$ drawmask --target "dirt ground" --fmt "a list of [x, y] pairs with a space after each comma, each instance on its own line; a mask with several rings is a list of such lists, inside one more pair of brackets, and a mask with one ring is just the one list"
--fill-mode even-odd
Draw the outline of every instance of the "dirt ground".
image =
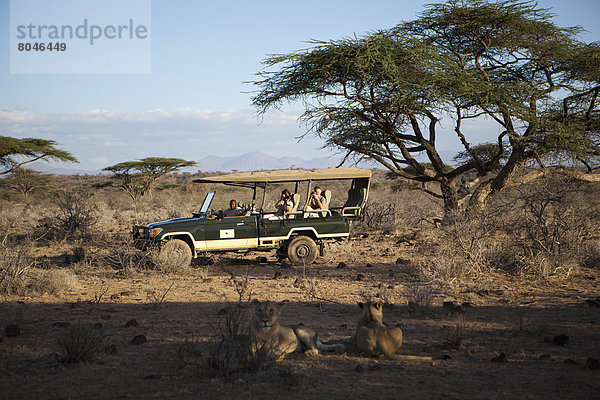
[[[31, 298], [7, 296], [0, 305], [0, 399], [245, 399], [271, 397], [307, 399], [385, 398], [436, 399], [600, 399], [600, 369], [591, 359], [600, 359], [600, 268], [582, 268], [566, 276], [538, 280], [519, 275], [498, 274], [475, 281], [435, 283], [418, 276], [419, 264], [423, 257], [394, 234], [370, 233], [333, 248], [326, 256], [305, 269], [279, 264], [272, 254], [221, 255], [208, 265], [195, 264], [181, 273], [140, 272], [127, 277], [107, 267], [77, 272], [78, 285], [68, 292]], [[383, 316], [388, 325], [398, 325], [404, 330], [404, 354], [447, 358], [430, 361], [406, 361], [366, 356], [349, 351], [343, 354], [328, 353], [312, 358], [296, 353], [260, 372], [241, 372], [226, 379], [216, 376], [209, 362], [226, 305], [239, 299], [232, 276], [239, 282], [247, 281], [244, 297], [288, 302], [282, 314], [283, 324], [303, 323], [317, 330], [324, 341], [341, 341], [352, 334], [360, 313], [356, 302], [378, 298], [386, 302]], [[103, 335], [103, 347], [90, 362], [66, 363], [59, 342], [71, 326], [91, 326]], [[18, 335], [10, 331], [15, 323], [19, 328]]]

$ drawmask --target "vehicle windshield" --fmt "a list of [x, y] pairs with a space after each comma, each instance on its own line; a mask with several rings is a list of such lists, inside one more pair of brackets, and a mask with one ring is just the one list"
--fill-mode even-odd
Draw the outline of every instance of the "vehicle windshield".
[[215, 191], [211, 189], [206, 195], [202, 205], [199, 211], [200, 216], [205, 216], [208, 210], [215, 195]]

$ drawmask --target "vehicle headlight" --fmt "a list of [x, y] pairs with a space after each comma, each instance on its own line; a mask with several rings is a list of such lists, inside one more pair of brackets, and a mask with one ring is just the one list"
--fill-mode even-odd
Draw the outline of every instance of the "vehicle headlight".
[[151, 237], [155, 237], [164, 229], [160, 228], [152, 228], [149, 230], [150, 236]]

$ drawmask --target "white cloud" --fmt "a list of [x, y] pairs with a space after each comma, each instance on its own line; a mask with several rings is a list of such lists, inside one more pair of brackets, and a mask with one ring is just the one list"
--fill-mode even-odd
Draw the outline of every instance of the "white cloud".
[[2, 135], [18, 137], [36, 137], [58, 141], [59, 147], [73, 153], [81, 162], [77, 169], [96, 170], [122, 161], [151, 156], [179, 157], [197, 161], [207, 155], [234, 156], [249, 152], [256, 151], [279, 156], [328, 156], [329, 152], [316, 150], [322, 146], [321, 141], [311, 137], [297, 143], [296, 137], [304, 133], [297, 120], [298, 113], [274, 111], [260, 119], [250, 110], [212, 110], [180, 108], [143, 111], [93, 110], [50, 114], [33, 112], [21, 109], [0, 110], [0, 131]]

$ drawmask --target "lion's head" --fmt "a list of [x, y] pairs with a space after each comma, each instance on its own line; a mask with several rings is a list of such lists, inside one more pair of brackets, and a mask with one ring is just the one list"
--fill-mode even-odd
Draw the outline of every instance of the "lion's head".
[[359, 302], [358, 305], [363, 311], [362, 315], [359, 321], [359, 326], [367, 325], [371, 322], [376, 322], [381, 323], [383, 319], [383, 307], [384, 303], [380, 300], [376, 302], [369, 301], [365, 303]]
[[285, 304], [268, 301], [259, 302], [258, 300], [252, 300], [253, 318], [253, 322], [256, 329], [266, 332], [279, 325], [279, 317], [282, 309], [284, 308]]

